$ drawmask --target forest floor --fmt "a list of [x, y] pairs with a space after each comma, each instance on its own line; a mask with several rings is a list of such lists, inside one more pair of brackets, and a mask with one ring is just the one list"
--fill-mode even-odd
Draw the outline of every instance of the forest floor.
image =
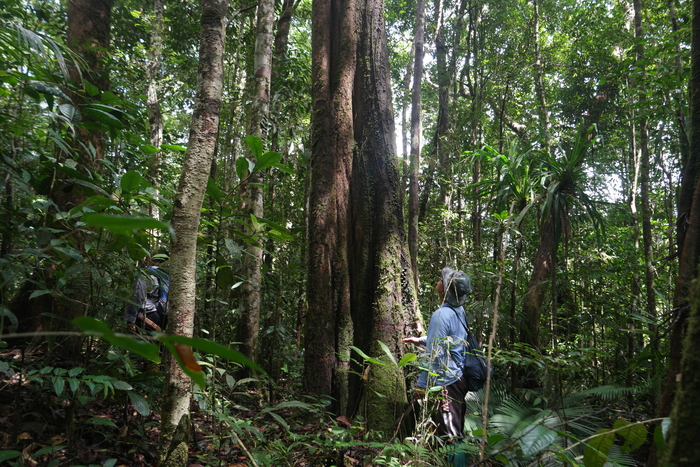
[[[163, 377], [157, 367], [133, 372], [129, 378], [118, 372], [116, 362], [86, 365], [85, 369], [50, 359], [43, 351], [26, 352], [4, 349], [0, 356], [0, 465], [21, 466], [135, 466], [157, 466], [160, 423], [157, 404]], [[290, 388], [276, 388], [276, 400], [263, 401], [269, 394], [264, 395], [252, 385], [236, 385], [224, 394], [199, 394], [198, 403], [193, 401], [189, 466], [334, 466], [359, 466], [374, 465], [373, 461], [387, 446], [370, 442], [368, 433], [344, 419], [333, 420], [318, 402], [296, 400]], [[207, 398], [218, 400], [216, 411], [207, 409]]]

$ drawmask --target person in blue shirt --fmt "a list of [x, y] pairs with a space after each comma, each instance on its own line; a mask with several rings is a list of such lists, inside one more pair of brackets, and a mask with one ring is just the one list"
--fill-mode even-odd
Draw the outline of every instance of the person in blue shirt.
[[441, 386], [441, 395], [434, 418], [436, 425], [436, 435], [444, 439], [462, 438], [464, 419], [466, 409], [465, 398], [467, 391], [466, 379], [462, 374], [466, 337], [466, 315], [463, 306], [471, 289], [470, 279], [465, 273], [446, 267], [441, 270], [441, 278], [436, 287], [440, 298], [440, 306], [433, 312], [426, 337], [404, 337], [403, 342], [425, 345], [424, 359], [429, 371], [424, 371], [419, 374], [416, 391], [418, 397], [423, 397], [426, 388]]

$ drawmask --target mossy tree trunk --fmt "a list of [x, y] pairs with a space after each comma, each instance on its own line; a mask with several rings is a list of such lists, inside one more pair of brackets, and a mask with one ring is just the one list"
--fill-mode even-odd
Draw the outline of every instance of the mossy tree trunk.
[[360, 378], [350, 379], [350, 365], [352, 345], [375, 357], [384, 354], [378, 342], [384, 342], [396, 356], [402, 352], [400, 343], [406, 328], [418, 322], [413, 278], [404, 231], [400, 179], [395, 144], [384, 19], [384, 2], [375, 0], [355, 1], [314, 1], [312, 44], [313, 50], [312, 89], [313, 95], [311, 181], [310, 187], [308, 312], [305, 329], [305, 386], [310, 393], [334, 396], [333, 409], [338, 414], [351, 415], [361, 407], [371, 428], [390, 435], [396, 413], [404, 408], [405, 392], [403, 373], [394, 366], [372, 368], [365, 382], [375, 391], [367, 390]]
[[315, 394], [332, 396], [334, 401], [332, 409], [339, 414], [348, 414], [348, 385], [349, 353], [353, 332], [350, 316], [350, 282], [348, 258], [348, 234], [350, 229], [348, 216], [349, 186], [352, 168], [354, 139], [353, 128], [353, 91], [356, 61], [357, 39], [357, 8], [354, 0], [316, 0], [312, 7], [312, 98], [313, 102], [311, 136], [312, 154], [309, 170], [310, 175], [308, 236], [309, 240], [308, 287], [307, 291], [308, 311], [305, 322], [304, 346], [305, 350], [304, 383], [307, 391]]
[[[354, 252], [351, 260], [352, 292], [352, 314], [356, 329], [354, 342], [356, 346], [373, 356], [384, 355], [378, 342], [383, 342], [396, 356], [402, 352], [401, 340], [408, 327], [416, 323], [416, 305], [413, 276], [407, 247], [401, 193], [402, 187], [395, 144], [395, 132], [384, 16], [384, 0], [365, 0], [362, 6], [361, 19], [363, 33], [358, 45], [357, 86], [355, 128], [356, 152], [351, 185], [353, 238]], [[367, 383], [370, 389], [363, 394], [364, 415], [370, 428], [389, 436], [398, 413], [402, 412], [405, 401], [405, 388], [402, 370], [391, 364], [384, 367], [372, 366]]]

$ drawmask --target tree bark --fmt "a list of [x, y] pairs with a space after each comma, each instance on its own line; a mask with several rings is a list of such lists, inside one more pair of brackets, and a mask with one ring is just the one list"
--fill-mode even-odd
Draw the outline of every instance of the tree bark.
[[331, 408], [338, 414], [348, 414], [349, 347], [352, 343], [353, 325], [350, 315], [350, 282], [348, 257], [350, 224], [348, 214], [350, 179], [352, 174], [354, 138], [353, 129], [353, 92], [359, 24], [356, 0], [315, 0], [312, 7], [312, 94], [311, 147], [309, 203], [309, 216], [308, 311], [305, 322], [305, 337], [304, 386], [312, 394], [332, 395], [334, 402]]
[[[274, 13], [274, 0], [262, 0], [258, 2], [254, 68], [254, 80], [252, 106], [248, 134], [264, 139], [266, 133], [264, 127], [269, 116], [270, 84], [272, 68], [272, 52]], [[262, 261], [263, 251], [258, 240], [247, 246], [243, 259], [242, 273], [245, 281], [241, 288], [241, 298], [239, 308], [240, 317], [238, 322], [237, 333], [242, 352], [254, 361], [258, 360], [258, 349], [262, 280]], [[252, 216], [259, 219], [263, 217], [263, 187], [264, 179], [262, 171], [252, 174], [246, 186], [245, 214], [248, 219]], [[248, 234], [255, 237], [261, 233], [249, 229]], [[249, 372], [244, 368], [244, 373]]]
[[[384, 16], [384, 0], [365, 0], [362, 9], [362, 31], [358, 47], [358, 63], [356, 77], [355, 141], [357, 146], [351, 185], [352, 211], [352, 243], [355, 253], [351, 256], [352, 294], [352, 316], [358, 330], [355, 334], [355, 345], [370, 355], [379, 356], [384, 354], [378, 342], [384, 343], [396, 356], [403, 351], [401, 340], [417, 317], [414, 283], [406, 243], [401, 195], [400, 174], [395, 144], [395, 128], [392, 110], [392, 98]], [[389, 437], [398, 414], [403, 412], [406, 399], [403, 372], [397, 366], [381, 366], [372, 365], [367, 382], [370, 390], [363, 391], [361, 410], [370, 428]]]
[[[171, 248], [168, 334], [192, 337], [193, 331], [196, 290], [196, 263], [197, 241], [201, 210], [217, 140], [223, 81], [223, 60], [226, 16], [228, 5], [228, 0], [203, 0], [201, 21], [198, 78], [188, 145], [176, 196], [173, 205], [172, 225], [175, 233]], [[172, 357], [167, 357], [162, 412], [160, 465], [186, 466], [187, 454], [187, 436], [189, 428], [190, 381]], [[175, 436], [176, 432], [184, 437]]]
[[411, 138], [410, 161], [408, 220], [408, 243], [415, 290], [419, 289], [418, 265], [417, 261], [418, 251], [418, 236], [419, 214], [418, 210], [419, 196], [418, 189], [420, 162], [422, 141], [421, 137], [422, 129], [421, 89], [423, 73], [425, 7], [424, 0], [416, 0], [416, 22], [414, 31], [414, 64], [411, 111]]
[[[164, 8], [164, 0], [154, 0], [153, 7], [153, 17], [151, 29], [151, 35], [146, 68], [147, 82], [147, 107], [149, 112], [150, 144], [159, 149], [150, 158], [148, 172], [149, 180], [156, 188], [160, 187], [162, 154], [160, 150], [163, 140], [163, 118], [158, 93], [161, 74], [160, 70], [163, 46], [163, 34], [164, 24], [163, 20]], [[153, 217], [159, 218], [158, 207], [151, 204], [149, 214]]]

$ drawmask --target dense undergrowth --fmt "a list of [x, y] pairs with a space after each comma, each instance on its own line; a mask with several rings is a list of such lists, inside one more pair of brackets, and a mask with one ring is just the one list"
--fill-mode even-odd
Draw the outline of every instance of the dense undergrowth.
[[[482, 392], [468, 395], [467, 439], [459, 446], [436, 446], [427, 404], [414, 403], [398, 421], [396, 432], [387, 438], [366, 428], [361, 418], [334, 417], [327, 409], [327, 401], [304, 395], [291, 377], [274, 384], [261, 378], [236, 378], [238, 366], [207, 355], [199, 357], [207, 382], [203, 391], [196, 385], [191, 410], [189, 466], [295, 466], [446, 465], [452, 450], [465, 451], [463, 465], [573, 465], [577, 466], [640, 465], [652, 441], [663, 447], [663, 422], [655, 434], [648, 430], [648, 418], [635, 403], [645, 388], [605, 387], [562, 393], [552, 399], [537, 391], [521, 392], [518, 397], [496, 384], [491, 395], [482, 464], [478, 464], [482, 432]], [[82, 364], [58, 360], [41, 345], [30, 350], [6, 349], [0, 356], [0, 461], [13, 466], [142, 466], [157, 465], [160, 421], [158, 404], [162, 388], [162, 376], [159, 365], [115, 348], [95, 344], [89, 353], [95, 356]]]

